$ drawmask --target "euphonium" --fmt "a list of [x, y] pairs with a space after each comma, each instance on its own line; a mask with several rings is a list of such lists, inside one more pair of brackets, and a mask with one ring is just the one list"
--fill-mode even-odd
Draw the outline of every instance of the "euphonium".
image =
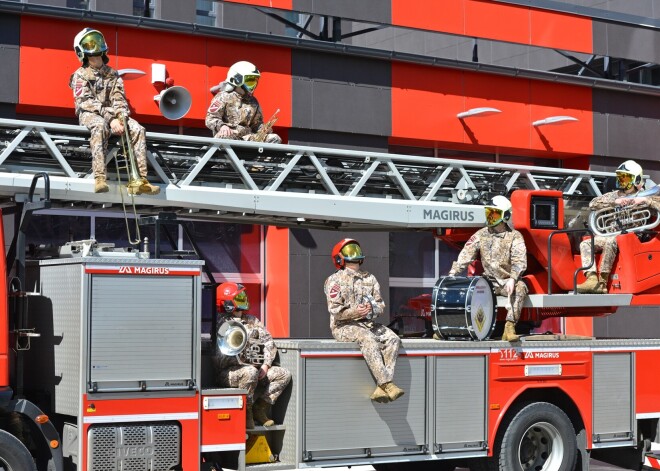
[[241, 322], [233, 320], [227, 320], [218, 328], [217, 335], [217, 346], [219, 351], [223, 354], [229, 356], [235, 356], [240, 354], [245, 348], [248, 341], [247, 334], [247, 330]]
[[615, 208], [607, 208], [591, 212], [589, 219], [589, 226], [596, 236], [615, 236], [620, 234], [625, 231], [630, 232], [635, 232], [652, 229], [660, 224], [660, 214], [645, 204], [637, 205], [620, 206]]
[[142, 184], [142, 182], [137, 165], [132, 144], [127, 120], [123, 114], [119, 118], [124, 130], [121, 141], [122, 148], [126, 162], [126, 167], [128, 175], [127, 192], [132, 195], [139, 194], [139, 190]]

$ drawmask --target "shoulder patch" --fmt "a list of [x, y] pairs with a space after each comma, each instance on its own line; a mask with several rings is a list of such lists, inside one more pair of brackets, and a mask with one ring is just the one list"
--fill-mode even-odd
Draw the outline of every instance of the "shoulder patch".
[[340, 294], [341, 289], [338, 283], [334, 283], [329, 290], [329, 294], [330, 298], [334, 299], [335, 298]]
[[220, 107], [220, 105], [219, 101], [214, 99], [211, 104], [207, 112], [214, 113], [218, 111]]
[[81, 78], [77, 78], [75, 82], [74, 89], [74, 96], [76, 97], [80, 97], [83, 93], [84, 86], [84, 82]]

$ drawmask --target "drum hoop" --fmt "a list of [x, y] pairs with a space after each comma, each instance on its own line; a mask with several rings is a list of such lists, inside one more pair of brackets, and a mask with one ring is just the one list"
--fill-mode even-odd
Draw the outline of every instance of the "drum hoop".
[[[488, 285], [492, 296], [495, 297], [493, 291], [493, 284], [486, 276], [474, 276], [468, 288], [468, 292], [465, 301], [465, 324], [467, 327], [468, 332], [473, 340], [480, 341], [475, 332], [471, 322], [471, 309], [468, 313], [468, 305], [470, 305], [469, 301], [471, 301], [474, 291], [476, 283], [482, 278]], [[491, 323], [491, 327], [485, 339], [489, 338], [495, 328], [497, 312], [497, 308], [496, 297], [493, 301], [493, 322]]]

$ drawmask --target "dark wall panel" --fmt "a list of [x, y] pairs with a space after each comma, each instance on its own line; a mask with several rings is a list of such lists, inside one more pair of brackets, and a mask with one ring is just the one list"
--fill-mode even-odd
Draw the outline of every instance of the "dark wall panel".
[[359, 240], [367, 257], [363, 266], [364, 269], [375, 275], [381, 284], [381, 292], [388, 306], [382, 323], [387, 324], [389, 320], [389, 241], [389, 233], [362, 233], [358, 234], [316, 230], [291, 229], [290, 243], [290, 336], [296, 338], [331, 338], [329, 319], [323, 286], [326, 279], [335, 269], [331, 259], [331, 251], [336, 243], [346, 237], [354, 237]]
[[90, 0], [90, 10], [94, 10], [102, 12], [106, 12], [130, 15], [133, 15], [133, 0]]
[[[281, 35], [285, 35], [285, 25], [282, 23], [268, 16], [258, 9], [251, 6], [222, 2], [216, 2], [217, 13], [215, 25], [219, 27], [255, 32]], [[276, 13], [290, 20], [292, 19], [288, 14]]]
[[0, 103], [9, 103], [14, 104], [18, 103], [19, 81], [19, 63], [20, 23], [20, 17], [15, 15], [2, 15], [0, 18], [0, 64], [2, 64], [0, 70]]
[[338, 148], [341, 149], [370, 151], [377, 152], [388, 152], [388, 136], [376, 136], [351, 133], [343, 133], [294, 128], [289, 131], [288, 140], [289, 144]]
[[636, 307], [620, 308], [615, 314], [605, 317], [594, 319], [594, 335], [598, 338], [612, 337], [639, 338], [660, 338], [660, 324], [658, 321], [658, 307], [641, 307]]
[[160, 19], [194, 23], [196, 19], [196, 0], [155, 0], [155, 4], [154, 13], [156, 17]]
[[391, 71], [389, 62], [304, 51], [293, 51], [292, 52], [292, 127], [317, 130], [386, 136], [391, 135], [391, 100], [390, 95]]
[[293, 10], [299, 11], [310, 12], [320, 15], [325, 15], [376, 22], [377, 23], [391, 23], [391, 5], [389, 1], [377, 0], [304, 0], [293, 0]]
[[603, 55], [618, 58], [632, 59], [647, 62], [660, 63], [660, 31], [599, 22], [593, 22], [593, 32], [594, 54]]

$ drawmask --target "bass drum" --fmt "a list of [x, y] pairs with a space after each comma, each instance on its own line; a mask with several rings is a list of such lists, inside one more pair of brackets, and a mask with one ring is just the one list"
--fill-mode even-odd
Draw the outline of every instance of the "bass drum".
[[456, 338], [470, 340], [487, 340], [493, 332], [495, 326], [497, 310], [497, 303], [491, 282], [485, 277], [455, 277], [445, 276], [439, 278], [433, 290], [432, 301], [432, 319], [434, 332], [443, 339]]

